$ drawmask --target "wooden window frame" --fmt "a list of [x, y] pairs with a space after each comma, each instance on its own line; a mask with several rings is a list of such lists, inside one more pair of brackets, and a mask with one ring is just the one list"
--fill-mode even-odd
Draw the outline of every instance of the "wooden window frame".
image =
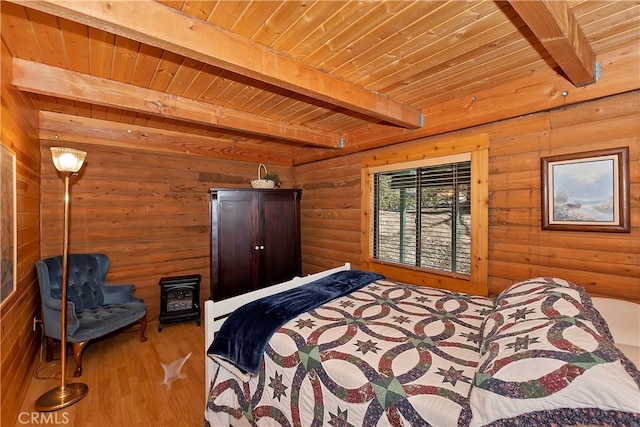
[[[393, 148], [378, 152], [374, 155], [363, 158], [361, 166], [361, 268], [383, 274], [389, 279], [480, 295], [488, 295], [488, 170], [489, 156], [488, 152], [489, 140], [487, 133], [467, 137], [440, 139], [417, 142], [408, 146], [400, 152]], [[470, 154], [471, 166], [471, 271], [469, 276], [435, 271], [423, 268], [381, 261], [372, 257], [373, 236], [373, 215], [372, 208], [373, 186], [373, 174], [384, 170], [401, 169], [422, 163], [427, 164], [430, 159], [466, 154]]]

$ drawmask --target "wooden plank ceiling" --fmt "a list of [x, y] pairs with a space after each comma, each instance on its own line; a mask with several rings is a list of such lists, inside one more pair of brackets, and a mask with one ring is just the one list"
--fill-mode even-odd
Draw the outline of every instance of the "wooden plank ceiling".
[[423, 114], [457, 98], [471, 99], [478, 90], [500, 90], [507, 83], [551, 70], [574, 86], [597, 84], [597, 55], [620, 46], [639, 43], [640, 6], [638, 1], [367, 1], [247, 1], [56, 1], [14, 0], [2, 2], [2, 38], [14, 59], [12, 85], [29, 93], [40, 112], [41, 138], [96, 143], [150, 150], [284, 164], [295, 164], [393, 143], [437, 132], [437, 125]]

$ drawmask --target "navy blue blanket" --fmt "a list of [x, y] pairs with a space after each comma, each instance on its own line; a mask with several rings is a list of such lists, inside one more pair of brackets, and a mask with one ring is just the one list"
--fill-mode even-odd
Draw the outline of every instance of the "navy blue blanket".
[[303, 313], [313, 309], [338, 297], [348, 294], [384, 277], [379, 274], [357, 270], [346, 270], [338, 272], [296, 288], [253, 301], [237, 309], [227, 318], [218, 332], [208, 350], [207, 354], [220, 356], [236, 365], [242, 371], [254, 374], [260, 369], [264, 352], [269, 341], [274, 333], [283, 325], [290, 320]]

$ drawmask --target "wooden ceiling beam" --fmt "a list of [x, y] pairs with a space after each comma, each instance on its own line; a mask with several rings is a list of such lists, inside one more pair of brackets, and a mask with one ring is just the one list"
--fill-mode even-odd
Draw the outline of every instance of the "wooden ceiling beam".
[[406, 142], [465, 129], [469, 132], [484, 132], [482, 126], [492, 123], [601, 98], [617, 94], [628, 93], [632, 94], [640, 89], [640, 64], [637, 53], [637, 42], [631, 41], [604, 53], [600, 59], [607, 67], [607, 72], [597, 84], [575, 89], [567, 79], [550, 68], [542, 68], [541, 70], [504, 83], [499, 91], [492, 87], [460, 94], [447, 101], [434, 104], [424, 110], [427, 126], [419, 130], [412, 131], [378, 125], [365, 130], [357, 129], [349, 134], [350, 145], [341, 150], [335, 150], [316, 148], [294, 148], [293, 153], [293, 162], [294, 166]]
[[129, 124], [44, 111], [39, 111], [39, 139], [49, 141], [56, 141], [60, 143], [64, 141], [133, 149], [145, 151], [187, 155], [250, 162], [292, 166], [290, 148], [278, 150], [271, 147], [265, 147], [258, 144], [244, 143], [232, 144], [227, 140]]
[[160, 3], [150, 0], [128, 1], [63, 1], [41, 0], [10, 0], [14, 3], [99, 29], [153, 46], [264, 82], [389, 123], [409, 128], [418, 128], [422, 126], [422, 118], [420, 110], [331, 75], [272, 49], [179, 12]]
[[13, 63], [13, 86], [24, 91], [112, 107], [226, 129], [231, 129], [258, 135], [264, 137], [289, 140], [308, 145], [331, 148], [336, 148], [342, 145], [341, 135], [317, 131], [300, 125], [272, 120], [268, 118], [192, 100], [157, 91], [29, 61], [14, 58]]
[[572, 83], [576, 86], [583, 86], [596, 82], [596, 65], [595, 54], [579, 24], [566, 1], [562, 0], [509, 0], [510, 4], [557, 63]]

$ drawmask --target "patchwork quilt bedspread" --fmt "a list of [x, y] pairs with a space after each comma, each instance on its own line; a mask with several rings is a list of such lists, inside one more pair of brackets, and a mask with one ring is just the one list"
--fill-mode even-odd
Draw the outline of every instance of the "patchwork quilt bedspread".
[[266, 347], [260, 370], [254, 376], [243, 372], [227, 360], [211, 356], [218, 364], [210, 389], [205, 410], [205, 424], [216, 427], [232, 425], [333, 426], [552, 426], [602, 425], [611, 426], [640, 426], [640, 371], [614, 344], [606, 323], [583, 288], [561, 279], [540, 277], [513, 284], [494, 299], [389, 281], [381, 279], [300, 315], [279, 328]]
[[266, 349], [263, 366], [257, 375], [248, 377], [222, 361], [214, 382], [208, 397], [206, 417], [211, 426], [238, 425], [238, 419], [249, 425], [317, 426], [431, 425], [440, 426], [458, 425], [458, 419], [470, 417], [468, 397], [479, 359], [480, 327], [493, 306], [492, 299], [379, 280], [357, 291], [334, 300], [296, 318], [283, 326], [275, 333]]

